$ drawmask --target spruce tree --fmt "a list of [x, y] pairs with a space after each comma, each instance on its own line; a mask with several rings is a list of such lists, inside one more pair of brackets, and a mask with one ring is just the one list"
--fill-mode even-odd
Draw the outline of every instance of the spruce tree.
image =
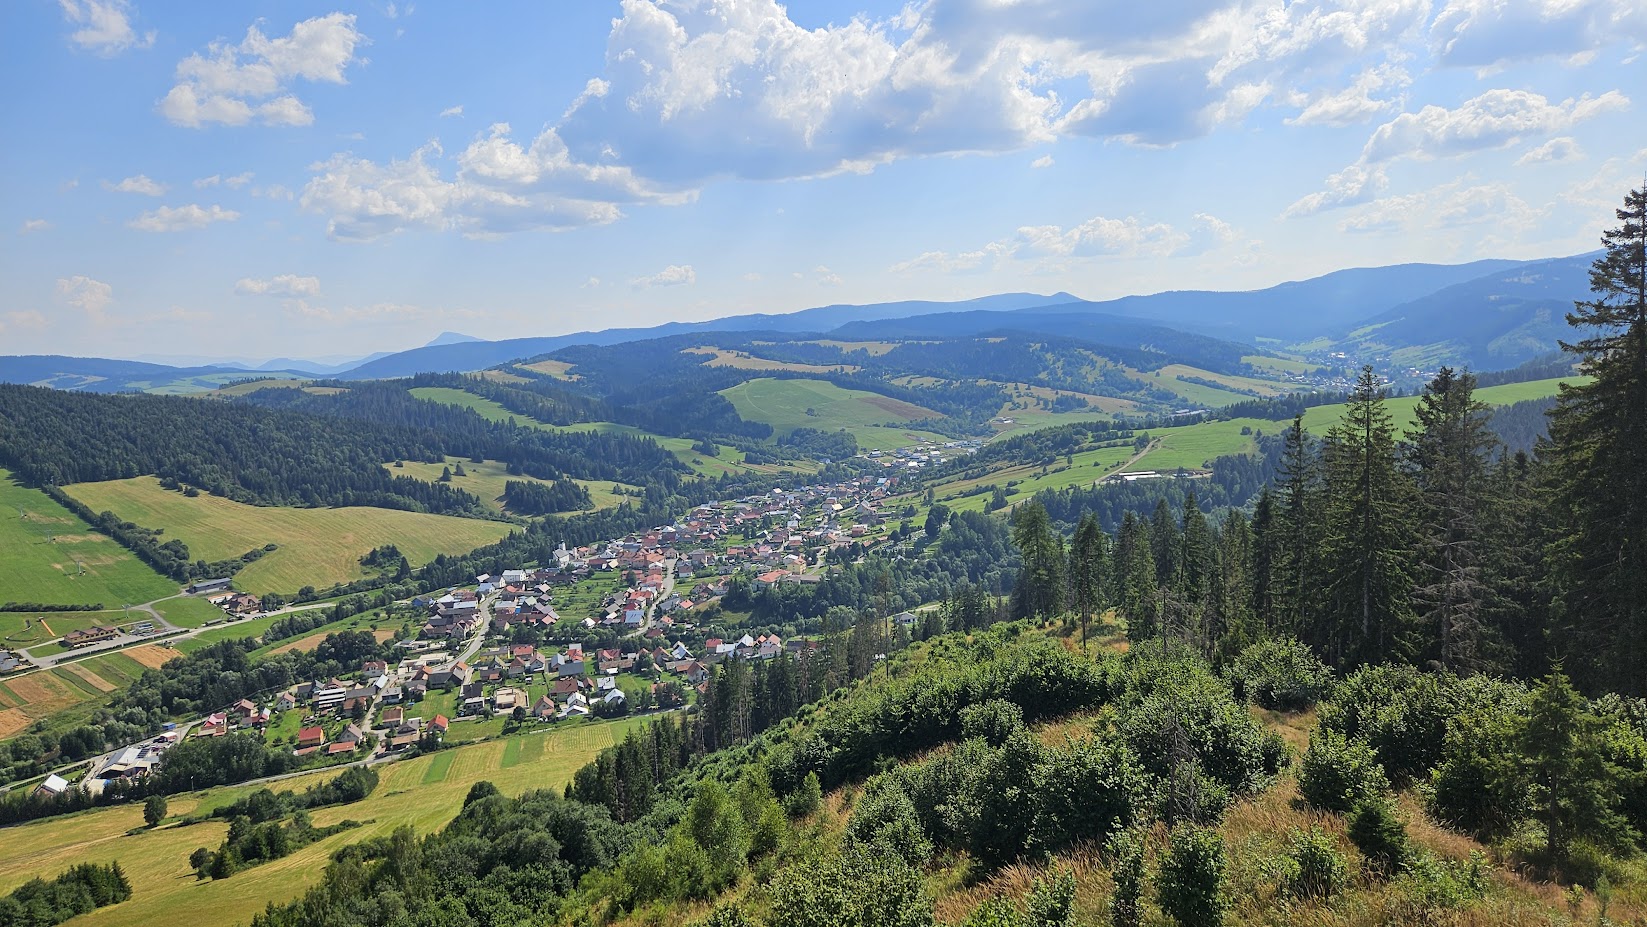
[[1326, 583], [1324, 620], [1314, 637], [1325, 640], [1332, 661], [1342, 666], [1385, 661], [1395, 654], [1397, 640], [1411, 617], [1411, 561], [1413, 546], [1408, 521], [1411, 509], [1409, 482], [1399, 468], [1394, 428], [1381, 382], [1370, 365], [1363, 368], [1342, 420], [1330, 430], [1324, 449], [1327, 530], [1322, 543], [1321, 562]]
[[1589, 335], [1574, 343], [1562, 342], [1562, 349], [1579, 357], [1579, 371], [1592, 379], [1583, 385], [1564, 384], [1551, 417], [1551, 437], [1555, 451], [1557, 503], [1569, 526], [1554, 550], [1565, 620], [1579, 633], [1574, 653], [1583, 654], [1597, 672], [1592, 682], [1638, 695], [1647, 692], [1647, 489], [1647, 187], [1628, 192], [1623, 207], [1616, 212], [1620, 225], [1603, 233], [1604, 253], [1591, 265], [1590, 284], [1594, 299], [1577, 302], [1566, 321]]
[[1080, 622], [1083, 653], [1086, 648], [1088, 626], [1094, 611], [1102, 607], [1105, 584], [1105, 551], [1107, 539], [1091, 512], [1084, 514], [1078, 524], [1071, 546], [1068, 571], [1072, 605]]
[[1118, 560], [1117, 571], [1121, 589], [1118, 597], [1128, 624], [1128, 638], [1134, 642], [1153, 639], [1159, 632], [1158, 581], [1148, 525], [1129, 511], [1123, 517], [1118, 547], [1123, 560]]
[[1550, 860], [1560, 866], [1568, 860], [1574, 839], [1582, 837], [1612, 849], [1623, 849], [1637, 836], [1617, 808], [1624, 775], [1606, 756], [1601, 721], [1589, 711], [1588, 705], [1559, 668], [1534, 688], [1519, 745], [1533, 789], [1534, 816], [1544, 828]]
[[1315, 638], [1316, 622], [1313, 617], [1320, 605], [1318, 570], [1320, 539], [1321, 475], [1320, 462], [1303, 427], [1300, 414], [1286, 432], [1275, 501], [1273, 559], [1267, 587], [1274, 605], [1274, 615], [1265, 615], [1272, 632], [1298, 637], [1325, 651], [1326, 641]]
[[1487, 428], [1488, 406], [1473, 398], [1475, 377], [1444, 366], [1425, 388], [1414, 413], [1419, 427], [1412, 437], [1409, 457], [1418, 492], [1419, 546], [1418, 580], [1415, 594], [1422, 631], [1418, 649], [1436, 667], [1466, 674], [1482, 668], [1486, 589], [1481, 576], [1480, 526], [1489, 458], [1498, 441]]
[[1014, 541], [1020, 551], [1022, 566], [1013, 590], [1014, 614], [1018, 617], [1050, 618], [1058, 613], [1062, 607], [1064, 555], [1062, 538], [1053, 528], [1045, 507], [1033, 500], [1018, 507], [1012, 518]]
[[1150, 540], [1157, 580], [1160, 584], [1176, 587], [1182, 563], [1182, 539], [1177, 523], [1165, 498], [1159, 499], [1150, 520]]
[[1225, 516], [1217, 533], [1217, 563], [1214, 571], [1210, 598], [1206, 609], [1208, 625], [1214, 635], [1214, 653], [1220, 663], [1233, 657], [1261, 638], [1252, 611], [1254, 576], [1254, 537], [1250, 521], [1238, 510], [1232, 509]]

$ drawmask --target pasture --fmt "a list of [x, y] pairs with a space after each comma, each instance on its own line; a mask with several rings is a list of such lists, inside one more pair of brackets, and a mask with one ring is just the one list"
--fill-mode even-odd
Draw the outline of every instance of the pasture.
[[846, 389], [821, 380], [756, 378], [719, 392], [730, 401], [742, 419], [770, 424], [780, 436], [802, 426], [828, 431], [845, 430], [853, 434], [862, 448], [888, 450], [915, 444], [949, 440], [943, 436], [900, 428], [901, 423], [940, 416], [932, 410], [870, 392]]
[[804, 373], [856, 372], [862, 368], [855, 365], [838, 364], [828, 366], [777, 361], [743, 351], [707, 346], [685, 348], [681, 353], [709, 356], [704, 366], [721, 367], [759, 371], [770, 371], [777, 370]]
[[[76, 927], [118, 927], [167, 923], [204, 927], [226, 927], [247, 922], [270, 903], [292, 900], [320, 879], [330, 855], [340, 847], [391, 833], [400, 826], [410, 826], [422, 835], [441, 828], [457, 814], [471, 785], [486, 779], [511, 796], [532, 789], [561, 789], [576, 770], [640, 722], [633, 720], [608, 723], [579, 722], [542, 733], [524, 734], [379, 766], [380, 785], [362, 802], [316, 810], [312, 816], [317, 827], [352, 819], [367, 823], [303, 848], [291, 856], [239, 872], [228, 879], [197, 881], [186, 859], [195, 848], [220, 844], [228, 828], [223, 821], [128, 832], [143, 825], [141, 803], [96, 810], [10, 828], [5, 848], [0, 848], [0, 891], [8, 892], [34, 875], [51, 876], [79, 862], [120, 862], [133, 886], [133, 898], [75, 919]], [[226, 804], [256, 789], [251, 785], [173, 796], [169, 808], [175, 817]], [[272, 784], [279, 791], [302, 789], [337, 775], [335, 768]]]
[[155, 477], [77, 484], [65, 490], [96, 511], [111, 510], [124, 520], [166, 532], [165, 537], [182, 539], [193, 558], [212, 561], [237, 557], [272, 542], [279, 547], [235, 575], [235, 587], [256, 594], [271, 592], [292, 593], [305, 586], [323, 588], [369, 575], [358, 561], [371, 549], [394, 543], [416, 568], [440, 554], [458, 554], [497, 541], [513, 530], [508, 524], [473, 519], [364, 507], [313, 509], [248, 505], [204, 493], [193, 498], [163, 489]]
[[178, 593], [179, 585], [157, 573], [112, 539], [98, 532], [42, 492], [19, 485], [8, 471], [0, 469], [0, 562], [0, 601], [69, 605], [98, 604], [114, 608], [129, 604], [140, 604]]
[[[1247, 419], [1208, 421], [1179, 427], [1151, 430], [1150, 434], [1159, 444], [1127, 470], [1165, 470], [1202, 467], [1216, 456], [1251, 452], [1255, 447], [1255, 434], [1241, 435], [1242, 428], [1266, 434], [1279, 434], [1289, 426], [1290, 422]], [[1555, 395], [1559, 382], [1576, 378], [1559, 378], [1482, 388], [1475, 392], [1475, 398], [1490, 405], [1502, 405]], [[1317, 435], [1324, 434], [1343, 417], [1347, 407], [1342, 403], [1309, 408], [1304, 415], [1304, 428]], [[1399, 434], [1414, 427], [1417, 397], [1393, 397], [1385, 403]]]
[[[465, 475], [453, 475], [449, 483], [452, 487], [473, 493], [498, 512], [506, 511], [502, 500], [506, 483], [510, 480], [544, 483], [549, 482], [528, 476], [508, 474], [506, 465], [497, 461], [478, 463], [450, 457], [442, 464], [406, 460], [399, 468], [392, 464], [384, 464], [393, 474], [407, 476], [428, 482], [436, 482], [446, 467], [455, 470], [460, 464]], [[640, 487], [609, 481], [573, 480], [590, 492], [594, 505], [592, 511], [618, 506], [632, 497], [613, 492], [613, 486], [634, 490]]]
[[[694, 442], [690, 439], [657, 435], [634, 427], [610, 422], [588, 422], [565, 426], [550, 425], [512, 413], [495, 402], [462, 390], [446, 388], [419, 388], [409, 391], [416, 397], [428, 401], [441, 402], [471, 409], [489, 420], [502, 422], [513, 419], [518, 425], [552, 431], [591, 432], [606, 434], [626, 434], [650, 439], [675, 456], [700, 476], [716, 477], [728, 474], [798, 472], [795, 468], [745, 463], [743, 452], [728, 446], [718, 444], [719, 456], [707, 457], [692, 449]], [[584, 483], [596, 500], [597, 507], [604, 507], [593, 483]]]

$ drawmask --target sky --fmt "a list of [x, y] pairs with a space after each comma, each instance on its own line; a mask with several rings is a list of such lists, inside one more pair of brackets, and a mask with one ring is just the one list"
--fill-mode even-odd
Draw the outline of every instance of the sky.
[[1561, 256], [1593, 250], [1624, 194], [1647, 174], [1647, 0], [1178, 0], [928, 0], [906, 3], [745, 0], [570, 0], [514, 3], [9, 0], [0, 6], [0, 67], [8, 141], [0, 152], [0, 353], [125, 357], [340, 358], [417, 347], [445, 330], [494, 339], [899, 299], [961, 299], [1002, 292], [1069, 293], [1093, 299], [1182, 288], [1251, 289], [1353, 266]]

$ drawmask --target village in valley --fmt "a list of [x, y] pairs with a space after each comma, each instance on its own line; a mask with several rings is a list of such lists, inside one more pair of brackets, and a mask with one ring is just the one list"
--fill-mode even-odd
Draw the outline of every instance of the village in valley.
[[[550, 561], [476, 576], [473, 583], [395, 603], [373, 627], [379, 647], [351, 673], [304, 681], [224, 706], [202, 718], [174, 722], [158, 735], [47, 776], [33, 791], [44, 796], [82, 787], [95, 796], [115, 780], [138, 780], [159, 765], [167, 750], [184, 739], [257, 731], [272, 746], [288, 747], [307, 769], [360, 762], [377, 762], [516, 731], [690, 707], [705, 692], [714, 666], [725, 660], [770, 661], [782, 652], [801, 659], [817, 651], [819, 642], [801, 634], [784, 640], [774, 629], [747, 627], [720, 606], [734, 583], [751, 593], [788, 583], [810, 584], [878, 544], [898, 543], [910, 534], [908, 501], [895, 499], [902, 472], [942, 460], [943, 449], [932, 448], [868, 457], [882, 473], [831, 484], [807, 485], [698, 506], [674, 523], [597, 544], [556, 548]], [[229, 580], [207, 580], [185, 589], [222, 609], [228, 623], [264, 617], [259, 597], [231, 589]], [[66, 649], [117, 644], [124, 632], [98, 628], [60, 641]]]

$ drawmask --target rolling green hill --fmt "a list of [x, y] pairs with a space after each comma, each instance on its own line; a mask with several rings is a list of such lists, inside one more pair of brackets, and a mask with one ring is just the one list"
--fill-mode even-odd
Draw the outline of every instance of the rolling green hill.
[[942, 435], [898, 428], [899, 423], [938, 417], [938, 413], [909, 403], [865, 391], [846, 389], [821, 380], [756, 378], [719, 392], [732, 402], [741, 418], [771, 425], [780, 436], [803, 426], [827, 431], [846, 430], [855, 435], [861, 448], [884, 450], [932, 441], [947, 441]]
[[497, 541], [514, 528], [498, 522], [366, 507], [298, 508], [247, 505], [204, 493], [192, 498], [163, 488], [153, 476], [73, 485], [65, 490], [95, 511], [113, 511], [123, 519], [150, 528], [165, 529], [167, 538], [179, 538], [189, 546], [192, 557], [209, 561], [235, 558], [272, 542], [278, 547], [236, 575], [236, 587], [257, 594], [268, 592], [292, 593], [304, 586], [323, 588], [369, 575], [358, 560], [374, 548], [388, 543], [397, 546], [416, 568], [441, 553], [458, 554]]

